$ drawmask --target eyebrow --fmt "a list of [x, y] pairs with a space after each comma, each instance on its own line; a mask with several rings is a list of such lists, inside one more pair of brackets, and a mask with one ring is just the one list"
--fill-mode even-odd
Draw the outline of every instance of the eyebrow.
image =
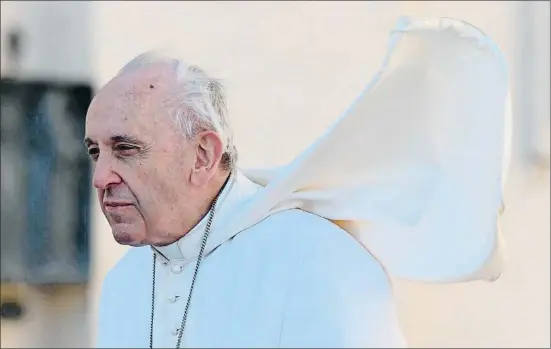
[[[129, 143], [137, 145], [145, 146], [145, 143], [134, 136], [121, 134], [122, 135], [115, 135], [110, 137], [110, 141], [113, 143]], [[90, 147], [89, 146], [96, 143], [91, 138], [87, 137], [86, 137], [83, 142], [86, 147]]]

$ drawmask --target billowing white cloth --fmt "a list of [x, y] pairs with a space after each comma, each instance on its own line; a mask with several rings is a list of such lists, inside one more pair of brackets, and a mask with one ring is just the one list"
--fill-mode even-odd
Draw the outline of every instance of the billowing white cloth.
[[334, 221], [361, 242], [381, 263], [390, 275], [417, 281], [436, 282], [454, 282], [481, 279], [493, 279], [501, 273], [503, 248], [497, 223], [502, 203], [502, 189], [508, 164], [510, 133], [510, 116], [508, 105], [508, 74], [503, 56], [495, 43], [477, 28], [465, 22], [448, 18], [426, 19], [402, 18], [391, 36], [390, 47], [381, 69], [352, 106], [326, 133], [287, 166], [275, 169], [242, 171], [250, 180], [265, 187], [234, 215], [227, 232], [229, 238], [275, 212], [296, 207]]

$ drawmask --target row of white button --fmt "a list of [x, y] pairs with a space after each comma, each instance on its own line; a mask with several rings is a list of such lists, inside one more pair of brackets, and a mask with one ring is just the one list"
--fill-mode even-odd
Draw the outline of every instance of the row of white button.
[[[182, 272], [184, 268], [184, 266], [179, 264], [176, 264], [171, 267], [171, 272], [175, 274], [178, 274]], [[181, 297], [179, 295], [170, 295], [166, 298], [168, 302], [173, 303]], [[180, 328], [181, 327], [175, 327], [171, 332], [172, 336], [176, 336], [179, 334]], [[168, 262], [163, 262], [163, 265], [168, 265]]]

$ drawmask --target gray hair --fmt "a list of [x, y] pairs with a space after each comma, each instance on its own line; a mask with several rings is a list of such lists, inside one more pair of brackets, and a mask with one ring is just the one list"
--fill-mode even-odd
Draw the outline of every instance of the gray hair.
[[234, 145], [232, 132], [228, 123], [226, 99], [223, 87], [220, 81], [209, 76], [197, 66], [189, 65], [179, 59], [157, 52], [150, 51], [139, 55], [129, 62], [118, 72], [117, 76], [146, 67], [153, 64], [162, 63], [168, 63], [174, 67], [178, 86], [171, 104], [170, 113], [178, 127], [187, 139], [192, 139], [198, 132], [209, 130], [218, 133], [222, 140], [224, 149], [221, 161], [221, 167], [226, 170], [235, 170], [237, 159], [237, 151]]

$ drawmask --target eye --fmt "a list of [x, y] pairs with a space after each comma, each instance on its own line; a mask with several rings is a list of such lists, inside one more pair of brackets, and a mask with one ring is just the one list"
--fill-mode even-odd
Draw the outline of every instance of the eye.
[[99, 148], [97, 147], [91, 147], [89, 148], [88, 149], [88, 153], [91, 159], [95, 161], [96, 161], [99, 155]]
[[138, 150], [139, 149], [135, 146], [127, 144], [119, 144], [114, 147], [115, 151], [124, 156], [129, 156], [135, 154]]

